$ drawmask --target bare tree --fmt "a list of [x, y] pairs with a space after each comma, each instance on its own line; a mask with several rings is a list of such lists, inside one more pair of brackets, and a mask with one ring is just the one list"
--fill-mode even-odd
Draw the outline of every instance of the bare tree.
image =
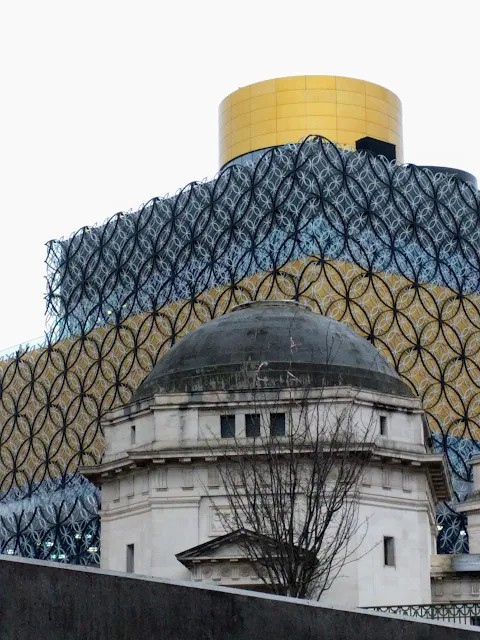
[[351, 388], [316, 387], [306, 388], [294, 375], [287, 372], [288, 385], [281, 389], [252, 389], [245, 432], [229, 438], [216, 438], [210, 452], [215, 455], [228, 506], [227, 510], [217, 508], [215, 498], [208, 494], [227, 533], [240, 532], [236, 540], [244, 554], [248, 557], [257, 576], [276, 594], [302, 598], [318, 598], [328, 589], [343, 567], [365, 551], [359, 550], [365, 536], [367, 523], [359, 519], [358, 495], [365, 471], [370, 462], [374, 445], [375, 431], [372, 407], [359, 401]]

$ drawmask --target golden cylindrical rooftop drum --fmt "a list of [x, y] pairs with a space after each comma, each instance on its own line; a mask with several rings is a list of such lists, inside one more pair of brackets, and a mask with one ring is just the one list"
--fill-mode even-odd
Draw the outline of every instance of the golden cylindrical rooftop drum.
[[220, 166], [245, 153], [272, 146], [296, 142], [310, 134], [321, 135], [341, 145], [355, 145], [356, 141], [367, 136], [396, 145], [397, 161], [403, 162], [402, 109], [400, 99], [388, 89], [366, 81], [336, 76], [294, 76], [263, 81], [243, 87], [227, 96], [221, 103], [219, 109], [219, 156]]

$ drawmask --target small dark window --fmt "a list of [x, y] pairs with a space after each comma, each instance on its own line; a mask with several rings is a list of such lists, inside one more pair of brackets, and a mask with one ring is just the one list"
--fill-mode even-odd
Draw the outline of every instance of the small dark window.
[[275, 413], [270, 415], [270, 435], [276, 437], [285, 436], [285, 413]]
[[395, 566], [395, 554], [394, 539], [393, 537], [385, 536], [383, 540], [384, 544], [384, 566]]
[[129, 573], [134, 573], [134, 544], [128, 544], [126, 548], [126, 572]]
[[386, 416], [380, 416], [380, 435], [384, 436], [387, 432], [387, 420]]
[[221, 438], [235, 438], [235, 415], [221, 415]]
[[254, 438], [260, 436], [260, 414], [247, 414], [245, 417], [245, 422], [246, 438]]
[[480, 627], [480, 617], [471, 617], [470, 619], [471, 625]]
[[130, 444], [132, 445], [136, 443], [136, 428], [134, 424], [133, 426], [131, 426], [130, 440]]

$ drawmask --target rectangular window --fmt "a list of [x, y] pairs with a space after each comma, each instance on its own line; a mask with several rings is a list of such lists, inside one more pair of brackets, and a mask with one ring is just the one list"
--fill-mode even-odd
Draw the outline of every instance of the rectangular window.
[[135, 425], [132, 425], [131, 427], [130, 440], [130, 444], [133, 445], [136, 443], [136, 429]]
[[384, 545], [384, 566], [390, 566], [395, 567], [395, 556], [394, 539], [393, 537], [385, 536], [383, 540], [384, 542], [383, 547]]
[[385, 435], [387, 434], [387, 420], [386, 416], [380, 416], [380, 435], [384, 436]]
[[246, 438], [254, 438], [260, 436], [260, 414], [247, 414], [245, 417], [245, 422]]
[[235, 438], [235, 415], [221, 415], [221, 438]]
[[134, 573], [134, 544], [128, 544], [126, 548], [126, 572], [129, 573]]
[[285, 413], [271, 413], [270, 416], [270, 435], [276, 437], [285, 436]]

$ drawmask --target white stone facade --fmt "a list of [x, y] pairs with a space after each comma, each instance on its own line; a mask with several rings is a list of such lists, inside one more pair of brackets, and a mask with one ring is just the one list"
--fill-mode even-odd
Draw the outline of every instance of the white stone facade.
[[[216, 509], [224, 509], [228, 514], [228, 502], [223, 489], [213, 449], [218, 442], [221, 415], [234, 414], [239, 435], [244, 424], [244, 416], [251, 411], [251, 397], [245, 392], [225, 393], [165, 394], [111, 412], [105, 424], [106, 450], [102, 464], [95, 468], [84, 468], [83, 472], [102, 487], [101, 535], [103, 568], [124, 572], [132, 561], [137, 574], [253, 588], [263, 587], [247, 561], [229, 549], [217, 550], [217, 556], [201, 560], [189, 570], [176, 559], [177, 554], [225, 534]], [[381, 415], [384, 435], [377, 434], [374, 460], [365, 475], [360, 497], [360, 519], [369, 523], [357, 560], [345, 566], [331, 588], [322, 595], [321, 602], [353, 607], [382, 605], [423, 604], [431, 602], [430, 577], [430, 555], [435, 552], [435, 502], [445, 498], [446, 482], [442, 456], [427, 452], [423, 414], [418, 400], [345, 388], [322, 389], [318, 402], [341, 407], [348, 403], [355, 404], [357, 421], [374, 419], [379, 430]], [[385, 566], [384, 537], [394, 538], [394, 566]]]
[[[476, 555], [465, 554], [463, 555], [437, 555], [432, 557], [431, 569], [432, 589], [432, 602], [438, 604], [467, 603], [480, 603], [480, 556]], [[469, 571], [461, 567], [465, 567], [464, 559], [472, 565]]]
[[480, 456], [476, 455], [470, 459], [469, 463], [473, 471], [473, 491], [464, 502], [455, 505], [456, 511], [468, 515], [469, 554], [457, 555], [443, 555], [433, 556], [431, 566], [432, 590], [432, 602], [437, 603], [480, 603]]

